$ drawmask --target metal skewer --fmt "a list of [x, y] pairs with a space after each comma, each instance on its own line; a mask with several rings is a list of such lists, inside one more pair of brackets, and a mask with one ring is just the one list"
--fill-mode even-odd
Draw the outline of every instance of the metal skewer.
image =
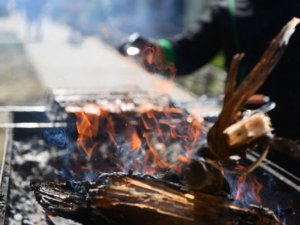
[[[300, 178], [293, 174], [276, 164], [267, 159], [264, 159], [262, 163], [258, 166], [260, 167], [272, 174], [272, 175], [288, 185], [298, 191], [300, 191]], [[247, 159], [253, 162], [256, 161], [259, 156], [257, 153], [253, 152], [249, 153], [251, 154], [247, 154]]]
[[44, 112], [48, 111], [48, 108], [50, 107], [44, 106], [0, 106], [0, 113], [3, 112]]
[[20, 128], [24, 129], [29, 128], [27, 129], [36, 128], [62, 128], [67, 127], [67, 123], [65, 122], [20, 122], [18, 123], [0, 123], [0, 129], [7, 128]]

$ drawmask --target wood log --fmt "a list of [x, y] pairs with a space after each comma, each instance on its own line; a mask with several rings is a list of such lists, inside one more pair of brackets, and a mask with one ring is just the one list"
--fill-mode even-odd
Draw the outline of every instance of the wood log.
[[233, 205], [232, 202], [224, 197], [211, 195], [199, 192], [188, 192], [175, 184], [167, 183], [149, 176], [140, 176], [114, 173], [101, 175], [96, 182], [77, 182], [55, 183], [36, 183], [32, 185], [37, 201], [41, 204], [48, 214], [55, 216], [59, 216], [74, 220], [83, 224], [109, 224], [140, 225], [141, 223], [145, 225], [187, 225], [216, 224], [220, 225], [225, 224], [270, 224], [279, 225], [280, 223], [271, 211], [257, 207], [243, 208]]

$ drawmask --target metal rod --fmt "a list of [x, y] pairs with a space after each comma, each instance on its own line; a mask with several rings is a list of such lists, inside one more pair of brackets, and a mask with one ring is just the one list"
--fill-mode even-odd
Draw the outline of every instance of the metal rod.
[[11, 167], [12, 147], [12, 130], [10, 129], [6, 129], [5, 137], [5, 141], [3, 153], [3, 157], [0, 174], [0, 192], [1, 196], [0, 205], [1, 210], [0, 211], [0, 224], [3, 225], [5, 221], [6, 210], [7, 208], [7, 203], [9, 184]]
[[34, 128], [62, 128], [67, 127], [67, 123], [65, 122], [21, 122], [19, 123], [0, 123], [0, 129], [3, 128], [26, 128], [24, 129], [29, 128], [27, 129]]
[[0, 112], [46, 112], [48, 108], [49, 107], [43, 106], [0, 106]]
[[[273, 163], [269, 160], [268, 159], [264, 159], [262, 163], [258, 166], [264, 169], [280, 180], [296, 190], [300, 192], [300, 179], [294, 175], [284, 169], [278, 165]], [[253, 162], [257, 160], [257, 155], [252, 152], [251, 155], [249, 154], [246, 155], [246, 158], [251, 161]], [[287, 178], [290, 177], [291, 179]]]

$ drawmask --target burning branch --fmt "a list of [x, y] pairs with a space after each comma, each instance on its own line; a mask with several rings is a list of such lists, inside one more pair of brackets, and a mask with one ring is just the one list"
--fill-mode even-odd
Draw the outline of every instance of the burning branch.
[[[244, 55], [242, 54], [238, 54], [234, 56], [229, 72], [228, 79], [225, 88], [225, 95], [223, 108], [217, 121], [210, 130], [208, 136], [208, 144], [211, 151], [218, 159], [227, 160], [232, 153], [231, 149], [232, 149], [238, 146], [244, 146], [264, 136], [271, 136], [270, 127], [268, 120], [264, 115], [255, 118], [251, 117], [239, 123], [235, 124], [235, 128], [227, 128], [232, 124], [236, 122], [236, 117], [249, 98], [260, 88], [279, 61], [285, 51], [289, 40], [300, 20], [297, 18], [293, 18], [281, 31], [273, 40], [255, 67], [250, 72], [240, 85], [237, 88], [236, 79], [240, 63]], [[256, 124], [262, 124], [261, 129], [256, 129]], [[242, 131], [242, 138], [239, 132], [233, 132], [236, 131]]]

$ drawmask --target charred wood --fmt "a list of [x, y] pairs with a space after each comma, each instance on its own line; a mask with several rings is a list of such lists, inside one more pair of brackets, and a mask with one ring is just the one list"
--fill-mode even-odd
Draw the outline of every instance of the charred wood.
[[119, 224], [130, 225], [141, 224], [142, 220], [144, 225], [162, 224], [175, 225], [224, 224], [272, 224], [276, 225], [280, 223], [271, 211], [259, 207], [241, 208], [232, 204], [232, 202], [223, 196], [212, 195], [199, 192], [189, 192], [176, 185], [169, 183], [147, 176], [142, 177], [140, 176], [115, 173], [111, 174], [103, 174], [94, 182], [77, 182], [55, 183], [36, 183], [32, 185], [37, 200], [50, 215], [64, 217], [85, 224]]

